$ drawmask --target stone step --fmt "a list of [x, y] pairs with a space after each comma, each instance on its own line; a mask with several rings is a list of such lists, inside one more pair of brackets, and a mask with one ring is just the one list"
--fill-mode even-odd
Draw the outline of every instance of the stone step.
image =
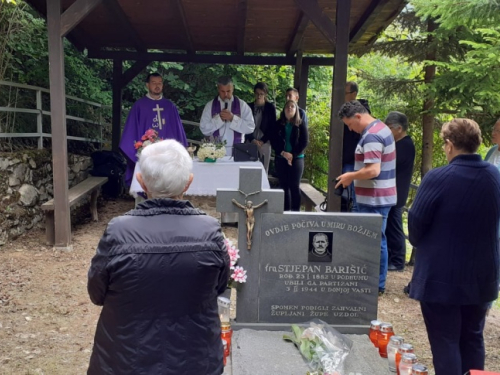
[[[291, 332], [277, 331], [259, 331], [248, 329], [242, 329], [233, 333], [231, 358], [226, 365], [224, 375], [305, 375], [310, 369], [297, 348], [291, 342], [283, 341], [283, 334], [291, 335]], [[346, 334], [353, 342], [353, 347], [344, 364], [344, 375], [385, 375], [392, 374], [388, 368], [388, 360], [380, 357], [378, 351], [370, 341], [367, 335], [358, 335]]]

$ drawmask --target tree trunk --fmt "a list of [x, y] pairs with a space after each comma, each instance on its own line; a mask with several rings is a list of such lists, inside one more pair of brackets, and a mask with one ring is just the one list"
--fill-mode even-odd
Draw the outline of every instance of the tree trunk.
[[[433, 81], [436, 71], [436, 65], [425, 65], [425, 71], [424, 81], [426, 86], [427, 91], [423, 106], [422, 128], [423, 132], [422, 147], [422, 154], [421, 177], [423, 178], [428, 171], [432, 169], [433, 141], [434, 117], [432, 110], [434, 106], [434, 100], [428, 87]], [[433, 35], [428, 35], [427, 39], [428, 51], [426, 54], [426, 61], [436, 61], [436, 49], [433, 43]], [[436, 29], [437, 25], [433, 20], [428, 20], [427, 25], [427, 31], [430, 33]]]
[[[424, 80], [426, 87], [425, 99], [423, 105], [422, 128], [422, 154], [421, 177], [423, 178], [428, 171], [432, 169], [433, 143], [434, 117], [432, 110], [434, 106], [434, 100], [430, 91], [429, 87], [435, 77], [436, 69], [436, 65], [426, 65], [424, 69]], [[426, 61], [436, 61], [436, 49], [433, 43], [434, 39], [432, 35], [428, 35], [427, 40], [428, 51], [426, 54]], [[429, 19], [427, 22], [427, 30], [430, 34], [438, 27], [433, 20]], [[416, 253], [416, 248], [413, 247], [408, 265], [414, 265]]]

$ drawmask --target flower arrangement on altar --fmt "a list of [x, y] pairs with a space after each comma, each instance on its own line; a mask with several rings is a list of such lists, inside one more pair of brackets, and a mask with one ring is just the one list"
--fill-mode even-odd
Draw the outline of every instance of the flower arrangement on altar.
[[243, 267], [236, 265], [240, 257], [239, 253], [239, 249], [236, 248], [229, 239], [225, 238], [225, 242], [230, 259], [230, 266], [231, 272], [230, 279], [228, 285], [230, 287], [235, 287], [237, 283], [245, 283], [247, 279], [246, 269], [245, 271]]
[[141, 138], [141, 140], [137, 141], [134, 142], [134, 147], [137, 151], [137, 156], [139, 156], [143, 149], [149, 145], [155, 143], [162, 141], [163, 139], [159, 137], [159, 135], [157, 131], [151, 128], [150, 130], [149, 128]]
[[208, 141], [203, 141], [199, 148], [197, 152], [197, 156], [200, 161], [206, 161], [213, 162], [217, 159], [224, 157], [226, 154], [226, 150], [225, 146], [227, 141], [221, 141], [217, 138], [212, 138]]

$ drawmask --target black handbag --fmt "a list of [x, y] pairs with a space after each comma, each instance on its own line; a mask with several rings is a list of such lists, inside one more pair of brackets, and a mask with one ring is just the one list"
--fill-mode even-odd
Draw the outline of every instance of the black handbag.
[[245, 162], [254, 161], [252, 162], [258, 161], [258, 147], [256, 144], [244, 143], [239, 144], [233, 144], [233, 153], [234, 161], [239, 162]]

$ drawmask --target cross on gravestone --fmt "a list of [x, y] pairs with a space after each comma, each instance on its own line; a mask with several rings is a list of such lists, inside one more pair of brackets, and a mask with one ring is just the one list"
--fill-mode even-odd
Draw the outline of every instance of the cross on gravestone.
[[161, 112], [162, 111], [165, 109], [161, 108], [160, 108], [158, 104], [156, 104], [156, 108], [153, 109], [153, 111], [157, 112], [157, 118], [160, 131], [161, 129], [162, 131], [162, 125]]
[[[283, 213], [284, 201], [284, 194], [283, 190], [269, 189], [262, 190], [261, 186], [262, 176], [262, 169], [254, 167], [240, 167], [239, 176], [239, 186], [238, 190], [228, 189], [217, 189], [216, 208], [217, 212], [238, 212], [238, 246], [240, 257], [238, 264], [245, 269], [250, 277], [256, 277], [259, 273], [259, 256], [261, 249], [261, 224], [260, 226], [261, 215], [265, 213]], [[233, 199], [242, 205], [251, 200], [254, 206], [259, 205], [266, 200], [268, 202], [253, 211], [255, 222], [252, 235], [252, 242], [250, 251], [247, 248], [247, 216], [245, 211], [232, 202]], [[251, 280], [247, 279], [247, 283], [243, 287], [238, 290], [237, 299], [247, 301], [256, 301], [258, 294], [258, 280]], [[243, 321], [256, 321], [258, 313], [257, 308], [251, 309], [238, 308], [236, 320], [239, 318]]]

